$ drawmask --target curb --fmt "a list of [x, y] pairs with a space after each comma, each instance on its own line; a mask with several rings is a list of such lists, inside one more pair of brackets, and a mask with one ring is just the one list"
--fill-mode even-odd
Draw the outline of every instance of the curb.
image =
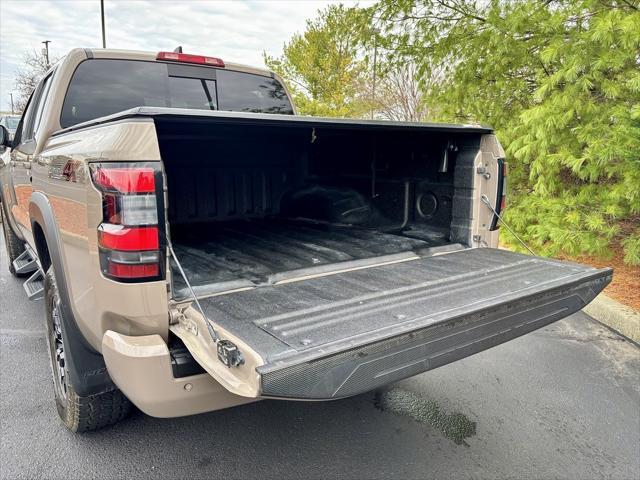
[[622, 304], [603, 294], [599, 294], [590, 304], [583, 308], [583, 312], [614, 330], [624, 336], [630, 339], [636, 343], [640, 343], [640, 312], [636, 311], [630, 307]]

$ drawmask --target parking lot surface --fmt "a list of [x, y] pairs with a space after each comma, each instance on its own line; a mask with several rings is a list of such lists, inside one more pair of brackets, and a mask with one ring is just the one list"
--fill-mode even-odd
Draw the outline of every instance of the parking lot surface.
[[64, 429], [56, 414], [44, 334], [43, 304], [26, 300], [21, 282], [8, 274], [6, 252], [0, 234], [0, 478], [77, 478], [486, 478], [640, 478], [640, 349], [581, 313], [496, 348], [391, 386], [388, 390], [338, 401], [316, 403], [264, 401], [223, 411], [176, 419], [156, 419], [137, 412], [120, 424], [95, 433], [76, 435]]

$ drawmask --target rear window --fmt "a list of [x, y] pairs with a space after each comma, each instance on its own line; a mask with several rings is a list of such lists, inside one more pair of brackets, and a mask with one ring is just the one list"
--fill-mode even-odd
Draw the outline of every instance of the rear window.
[[280, 82], [271, 77], [209, 67], [142, 61], [102, 59], [93, 59], [82, 62], [76, 70], [68, 88], [61, 115], [61, 124], [63, 128], [139, 106], [144, 106], [235, 111], [261, 113], [293, 114], [293, 110], [285, 91]]

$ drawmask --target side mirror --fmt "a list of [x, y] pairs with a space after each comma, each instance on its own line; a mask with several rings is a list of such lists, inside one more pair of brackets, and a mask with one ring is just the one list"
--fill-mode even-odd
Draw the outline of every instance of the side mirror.
[[0, 147], [5, 147], [3, 148], [9, 147], [11, 146], [11, 142], [10, 135], [8, 131], [4, 126], [0, 125]]

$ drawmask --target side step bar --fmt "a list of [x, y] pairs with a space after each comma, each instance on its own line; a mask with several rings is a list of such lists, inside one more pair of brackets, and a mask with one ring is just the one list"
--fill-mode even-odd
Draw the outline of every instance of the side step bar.
[[33, 253], [31, 249], [27, 247], [23, 253], [16, 258], [13, 262], [13, 266], [17, 274], [25, 274], [35, 272], [38, 268], [37, 258]]
[[24, 252], [14, 260], [13, 265], [17, 274], [22, 274], [33, 273], [25, 282], [23, 286], [29, 300], [34, 300], [42, 298], [44, 295], [44, 273], [40, 267], [38, 261], [37, 256], [33, 250], [27, 245]]
[[42, 298], [44, 295], [44, 273], [39, 267], [25, 282], [23, 286], [29, 300], [34, 300]]

